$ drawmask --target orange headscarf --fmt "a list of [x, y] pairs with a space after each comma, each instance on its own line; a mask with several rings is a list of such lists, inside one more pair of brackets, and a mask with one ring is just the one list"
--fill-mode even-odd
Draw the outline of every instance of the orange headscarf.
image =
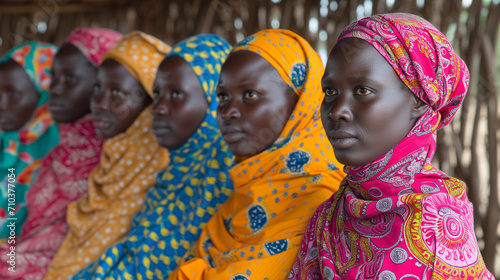
[[[91, 173], [89, 179], [89, 194], [68, 205], [68, 224], [70, 228], [65, 240], [59, 249], [53, 261], [50, 265], [45, 279], [65, 279], [73, 275], [96, 259], [109, 247], [128, 234], [132, 219], [142, 206], [149, 188], [155, 184], [156, 174], [167, 166], [168, 160], [167, 151], [158, 145], [151, 126], [152, 121], [151, 106], [143, 110], [134, 122], [125, 132], [106, 140], [103, 147], [100, 163]], [[140, 82], [148, 93], [152, 96], [151, 87], [159, 64], [166, 53], [170, 51], [170, 47], [152, 36], [139, 32], [132, 32], [117, 43], [115, 47], [104, 55], [103, 60], [114, 59], [127, 68], [132, 75]]]
[[324, 68], [318, 55], [304, 39], [292, 32], [285, 30], [263, 30], [245, 39], [236, 46], [232, 52], [247, 50], [258, 54], [271, 64], [299, 98], [295, 108], [279, 137], [272, 147], [256, 155], [237, 163], [229, 172], [234, 183], [234, 193], [209, 221], [191, 252], [186, 255], [180, 267], [169, 279], [285, 279], [290, 271], [299, 249], [307, 223], [317, 207], [337, 190], [340, 183], [344, 176], [342, 165], [338, 163], [323, 129], [320, 118], [320, 104], [323, 96], [320, 83]]

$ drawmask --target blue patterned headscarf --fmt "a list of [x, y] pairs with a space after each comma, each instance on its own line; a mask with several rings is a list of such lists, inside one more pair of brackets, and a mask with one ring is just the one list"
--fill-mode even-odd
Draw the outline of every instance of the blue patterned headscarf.
[[97, 261], [76, 275], [73, 279], [99, 279], [134, 278], [165, 279], [175, 270], [184, 254], [198, 238], [204, 226], [219, 207], [232, 194], [233, 186], [228, 173], [233, 157], [222, 137], [216, 121], [216, 111], [218, 104], [216, 96], [216, 87], [222, 66], [232, 47], [220, 37], [210, 34], [204, 34], [191, 37], [175, 45], [167, 57], [176, 55], [187, 61], [199, 79], [209, 103], [209, 108], [203, 122], [191, 138], [179, 148], [170, 151], [170, 165], [157, 175], [157, 185], [149, 191], [143, 208], [134, 219], [128, 238], [107, 250]]

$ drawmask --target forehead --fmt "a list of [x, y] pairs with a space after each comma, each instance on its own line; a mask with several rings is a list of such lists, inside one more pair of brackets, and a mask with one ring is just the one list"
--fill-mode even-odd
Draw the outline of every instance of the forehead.
[[219, 85], [234, 82], [240, 83], [243, 80], [276, 81], [285, 83], [276, 69], [265, 59], [261, 56], [253, 52], [245, 50], [241, 50], [231, 54], [223, 65], [221, 71], [220, 76]]
[[379, 77], [381, 80], [385, 77], [400, 80], [393, 68], [385, 58], [372, 46], [366, 41], [356, 38], [345, 38], [338, 42], [330, 53], [323, 78], [333, 78], [337, 77], [370, 75]]

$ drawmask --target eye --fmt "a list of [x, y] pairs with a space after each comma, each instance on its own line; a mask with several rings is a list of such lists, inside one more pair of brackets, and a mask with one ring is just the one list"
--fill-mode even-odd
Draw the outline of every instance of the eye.
[[101, 91], [101, 86], [99, 84], [95, 84], [93, 87], [93, 91], [92, 94], [96, 96], [100, 95]]
[[70, 74], [68, 74], [64, 76], [64, 79], [66, 83], [72, 83], [76, 82], [76, 77]]
[[246, 91], [244, 94], [244, 99], [253, 100], [257, 98], [258, 96], [258, 94], [256, 92], [252, 91]]
[[324, 90], [323, 91], [326, 96], [333, 96], [337, 94], [337, 91], [332, 88], [326, 87], [322, 89]]
[[124, 97], [124, 93], [120, 89], [114, 88], [111, 90], [111, 94], [113, 98], [122, 98]]
[[228, 100], [229, 100], [229, 95], [225, 93], [219, 93], [218, 92], [217, 97], [219, 100], [219, 102], [224, 102]]
[[177, 90], [173, 90], [175, 91], [172, 91], [171, 98], [174, 100], [182, 99], [184, 97], [183, 93]]
[[367, 88], [358, 88], [355, 90], [355, 94], [357, 95], [361, 95], [363, 96], [368, 95], [373, 93], [373, 91]]
[[157, 88], [153, 88], [152, 93], [153, 91], [153, 95], [155, 99], [159, 97], [158, 96], [160, 95], [159, 89]]
[[5, 93], [7, 93], [7, 97], [10, 99], [15, 98], [18, 96], [18, 92], [14, 90], [9, 90]]

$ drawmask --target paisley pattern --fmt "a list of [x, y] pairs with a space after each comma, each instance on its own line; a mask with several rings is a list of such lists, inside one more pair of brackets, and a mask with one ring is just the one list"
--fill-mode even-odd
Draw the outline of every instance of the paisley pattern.
[[229, 172], [234, 183], [234, 193], [208, 222], [197, 243], [184, 257], [179, 268], [169, 279], [285, 279], [289, 274], [298, 251], [307, 222], [321, 202], [335, 192], [344, 175], [341, 165], [336, 161], [318, 116], [322, 93], [320, 87], [320, 78], [324, 71], [320, 58], [305, 40], [296, 34], [286, 30], [264, 30], [253, 35], [239, 43], [232, 51], [247, 50], [256, 53], [267, 60], [279, 73], [281, 77], [299, 97], [295, 108], [276, 142], [267, 150], [246, 159], [238, 159]]
[[487, 270], [480, 254], [474, 232], [472, 205], [467, 199], [464, 183], [441, 172], [431, 164], [436, 144], [435, 131], [450, 121], [464, 98], [468, 87], [468, 71], [464, 63], [456, 54], [444, 36], [425, 20], [412, 15], [400, 13], [374, 16], [357, 21], [346, 28], [338, 39], [354, 37], [363, 39], [373, 45], [392, 66], [413, 93], [431, 107], [417, 122], [406, 138], [380, 158], [364, 166], [346, 166], [347, 177], [343, 182], [339, 191], [319, 207], [309, 222], [299, 255], [294, 265], [290, 279], [494, 279], [493, 275]]
[[[22, 128], [17, 131], [0, 132], [0, 238], [3, 242], [10, 234], [9, 229], [6, 225], [8, 218], [16, 218], [15, 234], [19, 235], [27, 215], [25, 196], [31, 186], [37, 177], [44, 156], [55, 146], [59, 143], [59, 138], [57, 125], [52, 119], [47, 108], [48, 94], [50, 82], [50, 69], [54, 56], [58, 49], [55, 45], [43, 42], [26, 42], [12, 49], [0, 59], [0, 63], [12, 60], [17, 63], [24, 69], [40, 96], [32, 117]], [[8, 177], [10, 168], [14, 168], [15, 182], [15, 214], [11, 216], [8, 210], [9, 205], [8, 201], [9, 195]]]

